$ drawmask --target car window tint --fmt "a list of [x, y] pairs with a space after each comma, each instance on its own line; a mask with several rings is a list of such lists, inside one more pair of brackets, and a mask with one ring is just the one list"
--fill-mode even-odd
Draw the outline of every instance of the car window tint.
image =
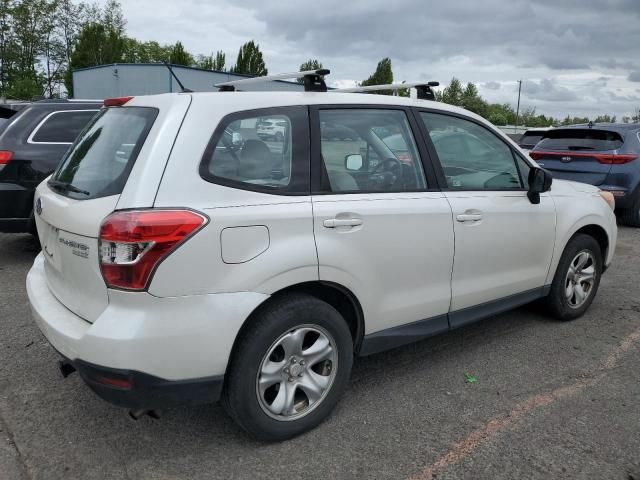
[[157, 109], [146, 107], [121, 107], [103, 109], [93, 120], [77, 141], [68, 151], [51, 179], [72, 185], [86, 192], [65, 191], [63, 194], [74, 198], [87, 199], [119, 194], [123, 191], [130, 172], [158, 113]]
[[421, 117], [428, 131], [437, 153], [449, 188], [465, 190], [488, 190], [521, 189], [522, 185], [511, 149], [495, 135], [484, 127], [470, 121], [448, 115], [429, 113], [421, 113]]
[[542, 140], [536, 145], [539, 149], [585, 151], [591, 150], [600, 151], [615, 150], [621, 148], [623, 144], [623, 139], [619, 133], [612, 131], [588, 129], [569, 128], [563, 129], [558, 128], [546, 132]]
[[531, 167], [521, 156], [514, 154], [518, 167], [523, 185], [528, 186], [528, 180]]
[[525, 148], [531, 148], [534, 146], [542, 139], [544, 132], [535, 133], [525, 132], [518, 142], [522, 146]]
[[280, 188], [289, 186], [292, 156], [291, 143], [291, 121], [287, 116], [281, 115], [265, 121], [259, 117], [253, 117], [234, 121], [226, 126], [223, 134], [216, 144], [209, 165], [209, 172], [214, 176], [243, 183]]
[[208, 181], [238, 188], [280, 194], [309, 194], [308, 112], [306, 108], [296, 106], [239, 112], [225, 117], [216, 129], [203, 157], [200, 167], [200, 175]]
[[419, 191], [426, 189], [426, 181], [417, 149], [405, 112], [398, 110], [352, 109], [320, 110], [321, 155], [324, 169], [324, 189], [335, 193], [350, 192]]
[[98, 110], [85, 110], [81, 111], [59, 111], [49, 115], [34, 133], [31, 139], [32, 142], [41, 143], [73, 143], [76, 138], [83, 129], [96, 114]]

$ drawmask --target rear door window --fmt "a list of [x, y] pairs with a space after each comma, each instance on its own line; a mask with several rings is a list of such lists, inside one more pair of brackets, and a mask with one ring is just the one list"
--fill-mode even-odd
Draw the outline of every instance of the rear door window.
[[589, 151], [599, 151], [616, 150], [622, 147], [623, 140], [619, 133], [613, 131], [589, 129], [557, 129], [546, 132], [542, 140], [536, 145], [537, 149], [550, 150]]
[[278, 194], [309, 194], [308, 116], [307, 109], [303, 107], [284, 107], [242, 112], [225, 117], [214, 133], [204, 154], [200, 167], [200, 175], [209, 182], [242, 189]]
[[89, 122], [97, 113], [98, 109], [93, 110], [74, 110], [51, 112], [34, 130], [29, 139], [29, 143], [42, 143], [71, 144]]
[[[121, 193], [139, 152], [158, 113], [158, 109], [146, 107], [119, 107], [103, 109], [94, 119], [69, 151], [52, 177], [50, 185], [62, 194], [79, 199], [97, 198]], [[64, 185], [72, 185], [73, 191]]]

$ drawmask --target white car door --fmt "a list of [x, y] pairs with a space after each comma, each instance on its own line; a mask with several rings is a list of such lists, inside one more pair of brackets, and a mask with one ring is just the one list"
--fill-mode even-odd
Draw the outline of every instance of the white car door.
[[312, 199], [314, 214], [314, 231], [318, 254], [320, 280], [337, 283], [349, 289], [360, 301], [366, 321], [362, 353], [369, 353], [417, 339], [448, 328], [447, 315], [450, 303], [450, 279], [453, 256], [453, 234], [451, 210], [442, 192], [427, 187], [434, 187], [435, 179], [425, 175], [422, 160], [412, 133], [408, 112], [400, 108], [336, 108], [315, 108], [312, 113], [312, 160], [316, 168]]
[[455, 237], [455, 256], [452, 277], [451, 327], [456, 327], [492, 313], [508, 309], [539, 297], [544, 293], [545, 282], [553, 253], [555, 233], [555, 208], [552, 198], [546, 193], [541, 195], [540, 204], [533, 204], [527, 197], [527, 181], [530, 167], [520, 156], [514, 153], [509, 145], [488, 128], [477, 122], [457, 116], [441, 113], [421, 112], [420, 116], [427, 130], [438, 158], [446, 186], [444, 193], [452, 208]]

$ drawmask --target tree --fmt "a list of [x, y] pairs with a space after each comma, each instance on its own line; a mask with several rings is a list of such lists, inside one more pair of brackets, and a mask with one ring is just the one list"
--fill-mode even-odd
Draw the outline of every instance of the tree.
[[6, 91], [10, 84], [10, 76], [13, 65], [13, 59], [15, 56], [15, 51], [17, 47], [13, 33], [13, 16], [14, 4], [13, 0], [0, 0], [0, 96], [6, 95]]
[[461, 95], [461, 105], [464, 108], [482, 116], [486, 116], [488, 107], [487, 103], [479, 94], [477, 87], [472, 83], [467, 83], [467, 84]]
[[213, 59], [211, 70], [224, 71], [225, 71], [226, 55], [223, 51], [219, 50], [220, 51], [217, 51], [215, 56]]
[[102, 24], [96, 23], [86, 25], [80, 34], [79, 39], [72, 55], [67, 75], [65, 78], [65, 84], [70, 97], [73, 93], [72, 86], [71, 70], [74, 69], [112, 63], [117, 63], [122, 61], [125, 44], [125, 39], [117, 29], [109, 29]]
[[[458, 106], [462, 106], [463, 94], [462, 84], [457, 78], [453, 77], [449, 85], [443, 89], [442, 93], [439, 100], [445, 103]], [[437, 100], [439, 98], [436, 96]]]
[[607, 114], [603, 115], [600, 115], [595, 118], [594, 123], [616, 123], [616, 117], [615, 115], [611, 116]]
[[[301, 64], [299, 68], [300, 72], [304, 71], [313, 70], [318, 70], [323, 68], [323, 66], [321, 62], [320, 62], [316, 59], [309, 59]], [[300, 78], [297, 78], [298, 83], [302, 83], [304, 82], [304, 78], [302, 77], [298, 77]]]
[[[389, 57], [384, 57], [377, 65], [375, 72], [365, 80], [361, 81], [361, 86], [384, 85], [393, 83], [393, 75], [391, 61]], [[381, 90], [381, 91], [374, 92], [378, 94], [391, 95], [395, 93], [391, 90]]]
[[199, 68], [210, 70], [225, 71], [225, 66], [226, 56], [224, 52], [220, 51], [215, 53], [215, 57], [213, 54], [207, 56], [205, 55], [199, 55], [196, 64]]
[[193, 56], [186, 51], [180, 40], [171, 48], [170, 61], [171, 64], [180, 65], [190, 66], [194, 64], [194, 60]]
[[258, 44], [255, 44], [253, 40], [251, 40], [240, 47], [235, 67], [231, 67], [231, 72], [234, 73], [259, 76], [264, 76], [268, 74], [268, 71], [264, 62], [263, 57]]
[[119, 36], [123, 36], [125, 32], [126, 23], [120, 2], [117, 0], [109, 0], [99, 15], [102, 23], [108, 31], [115, 31]]

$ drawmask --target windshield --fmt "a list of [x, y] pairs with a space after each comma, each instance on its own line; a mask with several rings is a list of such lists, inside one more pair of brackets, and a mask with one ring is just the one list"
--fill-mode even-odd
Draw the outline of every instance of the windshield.
[[616, 150], [622, 147], [623, 143], [621, 136], [617, 132], [604, 130], [586, 129], [557, 129], [546, 132], [542, 140], [536, 145], [537, 149], [552, 150], [589, 151], [599, 151]]
[[525, 132], [519, 141], [520, 146], [533, 147], [542, 139], [544, 132], [529, 133]]
[[60, 193], [78, 199], [97, 198], [121, 193], [138, 154], [157, 115], [157, 109], [145, 107], [118, 107], [104, 109], [92, 120], [73, 145], [50, 180], [49, 185]]

